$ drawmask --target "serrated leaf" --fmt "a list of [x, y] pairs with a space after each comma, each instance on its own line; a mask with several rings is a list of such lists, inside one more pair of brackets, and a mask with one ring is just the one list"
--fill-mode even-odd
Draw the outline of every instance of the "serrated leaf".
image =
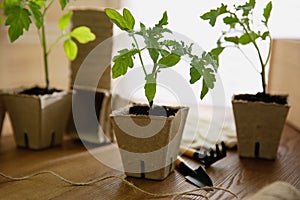
[[41, 9], [40, 5], [35, 3], [35, 2], [30, 1], [29, 4], [29, 6], [31, 13], [32, 16], [35, 24], [38, 29], [40, 29], [43, 23], [43, 16], [40, 10]]
[[90, 28], [83, 26], [81, 26], [76, 28], [69, 34], [76, 39], [79, 43], [84, 44], [89, 42], [95, 40], [96, 37], [94, 33], [91, 32]]
[[207, 94], [209, 89], [206, 84], [205, 80], [203, 78], [202, 88], [200, 96], [200, 99], [203, 99], [206, 95]]
[[208, 88], [212, 89], [214, 87], [214, 83], [216, 80], [214, 73], [214, 71], [213, 70], [209, 68], [205, 68], [203, 71], [203, 79], [204, 79], [206, 84]]
[[68, 59], [72, 61], [75, 60], [76, 57], [78, 53], [78, 48], [76, 43], [70, 39], [66, 39], [68, 40], [65, 40], [63, 45], [65, 53]]
[[59, 20], [58, 25], [59, 27], [62, 31], [66, 29], [68, 26], [73, 15], [73, 13], [74, 12], [70, 11], [69, 12], [63, 15]]
[[200, 70], [199, 70], [195, 67], [191, 67], [190, 70], [190, 81], [188, 81], [192, 84], [193, 84], [199, 80], [202, 76], [202, 74]]
[[17, 39], [22, 35], [23, 35], [23, 30], [29, 31], [28, 30], [31, 23], [30, 17], [30, 13], [27, 9], [15, 6], [15, 7], [10, 8], [5, 25], [9, 26], [8, 33], [9, 33], [10, 41], [13, 42]]
[[161, 69], [162, 68], [166, 68], [171, 67], [177, 64], [180, 60], [180, 56], [176, 54], [170, 53], [172, 54], [167, 55], [169, 56], [163, 57], [158, 61], [158, 64]]
[[123, 11], [123, 18], [126, 24], [128, 30], [133, 30], [135, 24], [135, 20], [131, 13], [128, 9], [124, 8]]
[[64, 9], [69, 2], [69, 0], [59, 0], [60, 5], [62, 10], [64, 10]]
[[155, 96], [156, 92], [156, 80], [154, 76], [154, 74], [147, 74], [145, 78], [146, 82], [144, 86], [145, 94], [146, 97], [149, 103], [152, 102]]
[[263, 23], [267, 26], [269, 19], [272, 9], [272, 2], [270, 1], [266, 6], [264, 9], [264, 11], [263, 15], [265, 19], [263, 22]]
[[133, 58], [132, 58], [138, 51], [137, 49], [127, 50], [129, 49], [125, 49], [118, 51], [119, 55], [115, 56], [113, 59], [114, 64], [112, 68], [112, 78], [116, 78], [122, 75], [126, 74], [127, 71], [129, 67], [132, 68], [133, 66]]
[[218, 17], [219, 16], [227, 12], [227, 6], [223, 4], [221, 4], [221, 7], [216, 8], [218, 9], [213, 9], [206, 13], [205, 13], [201, 16], [199, 17], [202, 18], [204, 20], [209, 20], [209, 24], [210, 22], [211, 26], [214, 26]]
[[168, 16], [166, 10], [163, 14], [163, 16], [159, 22], [159, 23], [154, 26], [158, 27], [161, 27], [162, 29], [163, 26], [168, 24]]
[[233, 37], [224, 37], [225, 41], [231, 42], [235, 44], [238, 44], [239, 42], [239, 37], [235, 36]]

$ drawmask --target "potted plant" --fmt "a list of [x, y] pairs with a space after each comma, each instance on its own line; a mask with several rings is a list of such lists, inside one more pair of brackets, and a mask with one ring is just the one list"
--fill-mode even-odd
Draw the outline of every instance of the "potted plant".
[[[31, 149], [41, 149], [62, 143], [62, 136], [65, 129], [71, 106], [68, 91], [63, 91], [50, 87], [48, 71], [49, 66], [48, 57], [53, 47], [62, 40], [64, 40], [63, 44], [64, 50], [68, 59], [75, 60], [77, 53], [77, 45], [74, 41], [75, 38], [79, 43], [86, 43], [95, 39], [95, 35], [91, 32], [89, 28], [84, 26], [78, 27], [69, 32], [67, 31], [68, 25], [72, 16], [72, 12], [69, 12], [62, 16], [58, 22], [58, 25], [62, 32], [52, 44], [48, 44], [46, 38], [46, 25], [45, 20], [48, 10], [55, 1], [53, 0], [30, 0], [26, 1], [20, 0], [4, 0], [1, 7], [6, 18], [5, 25], [8, 26], [8, 34], [11, 42], [15, 41], [27, 31], [28, 31], [31, 24], [35, 26], [38, 34], [42, 50], [45, 78], [45, 87], [34, 87], [27, 89], [19, 89], [8, 92], [5, 96], [5, 105], [10, 117], [14, 131], [14, 135], [17, 145], [21, 147], [27, 147]], [[62, 10], [64, 10], [69, 0], [60, 0], [59, 2]]]
[[[129, 48], [125, 48], [118, 51], [118, 54], [113, 57], [112, 78], [117, 78], [126, 74], [130, 69], [135, 67], [135, 60], [139, 61], [145, 78], [144, 91], [148, 104], [134, 104], [118, 110], [114, 110], [111, 116], [112, 121], [125, 172], [128, 176], [139, 177], [143, 177], [149, 179], [161, 180], [167, 177], [174, 169], [180, 143], [184, 126], [188, 112], [188, 107], [182, 106], [157, 105], [153, 103], [155, 98], [157, 83], [157, 79], [159, 72], [175, 66], [185, 56], [190, 62], [190, 83], [194, 83], [202, 79], [202, 88], [200, 97], [202, 98], [207, 94], [208, 90], [214, 88], [215, 77], [215, 73], [217, 69], [217, 64], [207, 52], [203, 52], [201, 56], [193, 54], [193, 44], [186, 44], [182, 41], [178, 41], [166, 36], [174, 34], [166, 26], [168, 23], [168, 16], [166, 11], [159, 22], [152, 27], [147, 28], [143, 23], [140, 23], [140, 30], [135, 31], [135, 19], [129, 10], [124, 8], [122, 14], [113, 9], [108, 8], [104, 11], [114, 24], [127, 33], [132, 42]], [[150, 62], [150, 66], [146, 66], [145, 61], [146, 55]]]
[[[272, 8], [272, 1], [269, 2], [264, 9], [260, 23], [253, 17], [254, 8], [256, 4], [255, 0], [250, 0], [244, 4], [235, 5], [231, 8], [227, 5], [223, 4], [219, 7], [203, 14], [201, 17], [204, 20], [208, 20], [211, 26], [215, 26], [216, 21], [219, 17], [223, 19], [223, 23], [229, 27], [228, 30], [224, 30], [217, 42], [217, 47], [212, 50], [213, 54], [217, 60], [224, 49], [232, 45], [242, 51], [241, 47], [245, 45], [252, 45], [257, 55], [258, 60], [260, 64], [260, 72], [262, 91], [255, 94], [241, 94], [233, 96], [232, 101], [238, 140], [238, 147], [239, 155], [243, 157], [250, 157], [272, 159], [276, 157], [278, 147], [282, 131], [289, 108], [287, 95], [274, 95], [266, 93], [266, 69], [271, 53], [271, 49], [272, 39], [268, 28], [268, 24]], [[268, 45], [268, 50], [267, 55], [263, 56], [261, 44], [265, 41]]]

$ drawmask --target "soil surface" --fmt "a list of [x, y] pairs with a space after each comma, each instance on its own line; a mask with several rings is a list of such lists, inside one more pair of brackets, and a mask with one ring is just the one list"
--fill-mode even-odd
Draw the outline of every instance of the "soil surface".
[[166, 106], [152, 106], [151, 108], [148, 106], [131, 106], [129, 110], [129, 114], [138, 115], [144, 115], [161, 116], [167, 116], [167, 117], [171, 116], [175, 116], [178, 110], [178, 108], [174, 108]]
[[20, 94], [35, 95], [40, 95], [53, 94], [55, 92], [59, 92], [62, 90], [58, 90], [54, 88], [48, 89], [46, 88], [35, 87], [27, 89], [26, 89], [20, 92]]
[[258, 94], [244, 94], [236, 95], [234, 96], [234, 100], [244, 100], [254, 102], [261, 101], [267, 103], [275, 103], [284, 105], [287, 104], [287, 96], [282, 95], [275, 95], [260, 93], [256, 93]]

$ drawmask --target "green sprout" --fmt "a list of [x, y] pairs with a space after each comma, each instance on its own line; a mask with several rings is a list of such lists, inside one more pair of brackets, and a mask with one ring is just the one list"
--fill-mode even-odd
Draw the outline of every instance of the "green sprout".
[[[214, 27], [218, 18], [222, 18], [224, 23], [228, 26], [227, 30], [223, 31], [221, 36], [217, 42], [217, 47], [211, 51], [213, 55], [218, 62], [219, 56], [226, 47], [228, 47], [227, 44], [232, 44], [240, 50], [242, 45], [252, 44], [255, 49], [257, 53], [261, 68], [260, 74], [261, 76], [262, 89], [264, 94], [266, 93], [266, 77], [265, 69], [267, 65], [270, 58], [271, 50], [271, 43], [272, 39], [269, 31], [268, 24], [270, 16], [272, 9], [272, 1], [269, 2], [264, 9], [262, 16], [261, 24], [258, 25], [260, 30], [256, 30], [257, 25], [253, 19], [253, 12], [256, 4], [255, 0], [250, 0], [244, 4], [240, 5], [236, 5], [230, 10], [227, 5], [221, 4], [221, 6], [216, 9], [213, 9], [206, 13], [200, 16], [203, 20], [208, 20], [210, 25]], [[265, 59], [263, 59], [261, 48], [258, 43], [265, 40], [269, 40], [268, 53]]]
[[[46, 88], [49, 89], [50, 87], [49, 81], [48, 62], [48, 57], [50, 53], [54, 46], [58, 44], [61, 40], [65, 40], [64, 41], [63, 45], [65, 53], [67, 57], [71, 61], [75, 59], [78, 53], [78, 47], [74, 40], [75, 39], [80, 43], [84, 44], [89, 42], [95, 40], [95, 36], [87, 26], [81, 26], [76, 28], [70, 32], [66, 31], [70, 22], [73, 12], [71, 11], [61, 17], [58, 23], [61, 33], [51, 45], [50, 43], [49, 49], [46, 39], [46, 29], [45, 18], [48, 11], [51, 6], [55, 0], [4, 0], [0, 7], [1, 10], [2, 8], [6, 17], [4, 21], [5, 25], [9, 27], [8, 30], [8, 34], [11, 42], [15, 42], [18, 38], [24, 34], [24, 31], [28, 31], [31, 24], [32, 24], [36, 27], [42, 49], [43, 53], [43, 59], [45, 75]], [[60, 6], [63, 11], [69, 2], [69, 0], [59, 0]]]
[[[187, 56], [190, 61], [190, 83], [193, 84], [202, 79], [202, 88], [200, 98], [203, 99], [210, 89], [212, 89], [216, 80], [215, 75], [218, 67], [217, 63], [208, 52], [203, 52], [200, 56], [192, 54], [193, 44], [186, 44], [182, 41], [166, 39], [165, 34], [172, 34], [172, 31], [165, 27], [168, 23], [168, 17], [167, 12], [164, 12], [162, 17], [158, 23], [153, 27], [148, 28], [142, 23], [140, 23], [140, 30], [136, 31], [134, 29], [135, 23], [136, 21], [129, 10], [125, 8], [123, 10], [123, 14], [113, 9], [107, 8], [105, 10], [106, 14], [111, 20], [115, 24], [123, 31], [127, 32], [132, 41], [131, 47], [119, 50], [117, 55], [113, 57], [112, 77], [116, 78], [126, 74], [129, 69], [134, 67], [134, 61], [138, 56], [145, 78], [144, 92], [150, 106], [151, 108], [156, 93], [157, 79], [158, 73], [179, 63], [183, 56]], [[152, 61], [152, 69], [147, 71], [144, 62], [142, 54], [145, 50], [148, 54]], [[142, 45], [138, 43], [137, 36], [141, 36], [144, 41]]]

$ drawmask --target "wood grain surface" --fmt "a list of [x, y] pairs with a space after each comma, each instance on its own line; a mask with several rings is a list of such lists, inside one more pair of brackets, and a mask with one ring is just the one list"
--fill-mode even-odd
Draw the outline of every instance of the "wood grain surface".
[[[0, 172], [13, 176], [23, 176], [45, 170], [51, 170], [61, 175], [67, 179], [77, 182], [86, 182], [101, 177], [105, 177], [113, 175], [122, 177], [133, 183], [140, 188], [156, 194], [180, 192], [195, 188], [194, 186], [186, 182], [183, 176], [176, 171], [162, 181], [154, 181], [132, 178], [126, 178], [122, 172], [106, 166], [93, 157], [80, 142], [66, 138], [61, 146], [39, 151], [28, 150], [16, 147], [12, 134], [3, 134], [0, 140]], [[300, 190], [300, 164], [299, 160], [300, 154], [300, 134], [289, 126], [285, 126], [278, 153], [277, 160], [265, 160], [245, 159], [239, 157], [236, 150], [230, 150], [226, 158], [222, 159], [206, 170], [211, 177], [215, 186], [225, 188], [235, 193], [241, 199], [246, 196], [254, 193], [266, 185], [278, 180], [289, 182]], [[105, 200], [120, 199], [129, 200], [154, 199], [151, 197], [131, 188], [118, 179], [110, 179], [87, 186], [72, 186], [49, 174], [45, 174], [21, 181], [10, 181], [0, 176], [0, 199], [101, 199]], [[92, 149], [107, 156], [118, 164], [119, 158], [110, 154], [113, 146], [112, 144]], [[210, 199], [235, 199], [230, 194], [215, 190], [207, 194]], [[193, 167], [197, 167], [199, 164], [185, 158]], [[189, 196], [185, 197], [188, 199], [202, 199]], [[170, 198], [157, 198], [160, 199], [172, 199]]]

